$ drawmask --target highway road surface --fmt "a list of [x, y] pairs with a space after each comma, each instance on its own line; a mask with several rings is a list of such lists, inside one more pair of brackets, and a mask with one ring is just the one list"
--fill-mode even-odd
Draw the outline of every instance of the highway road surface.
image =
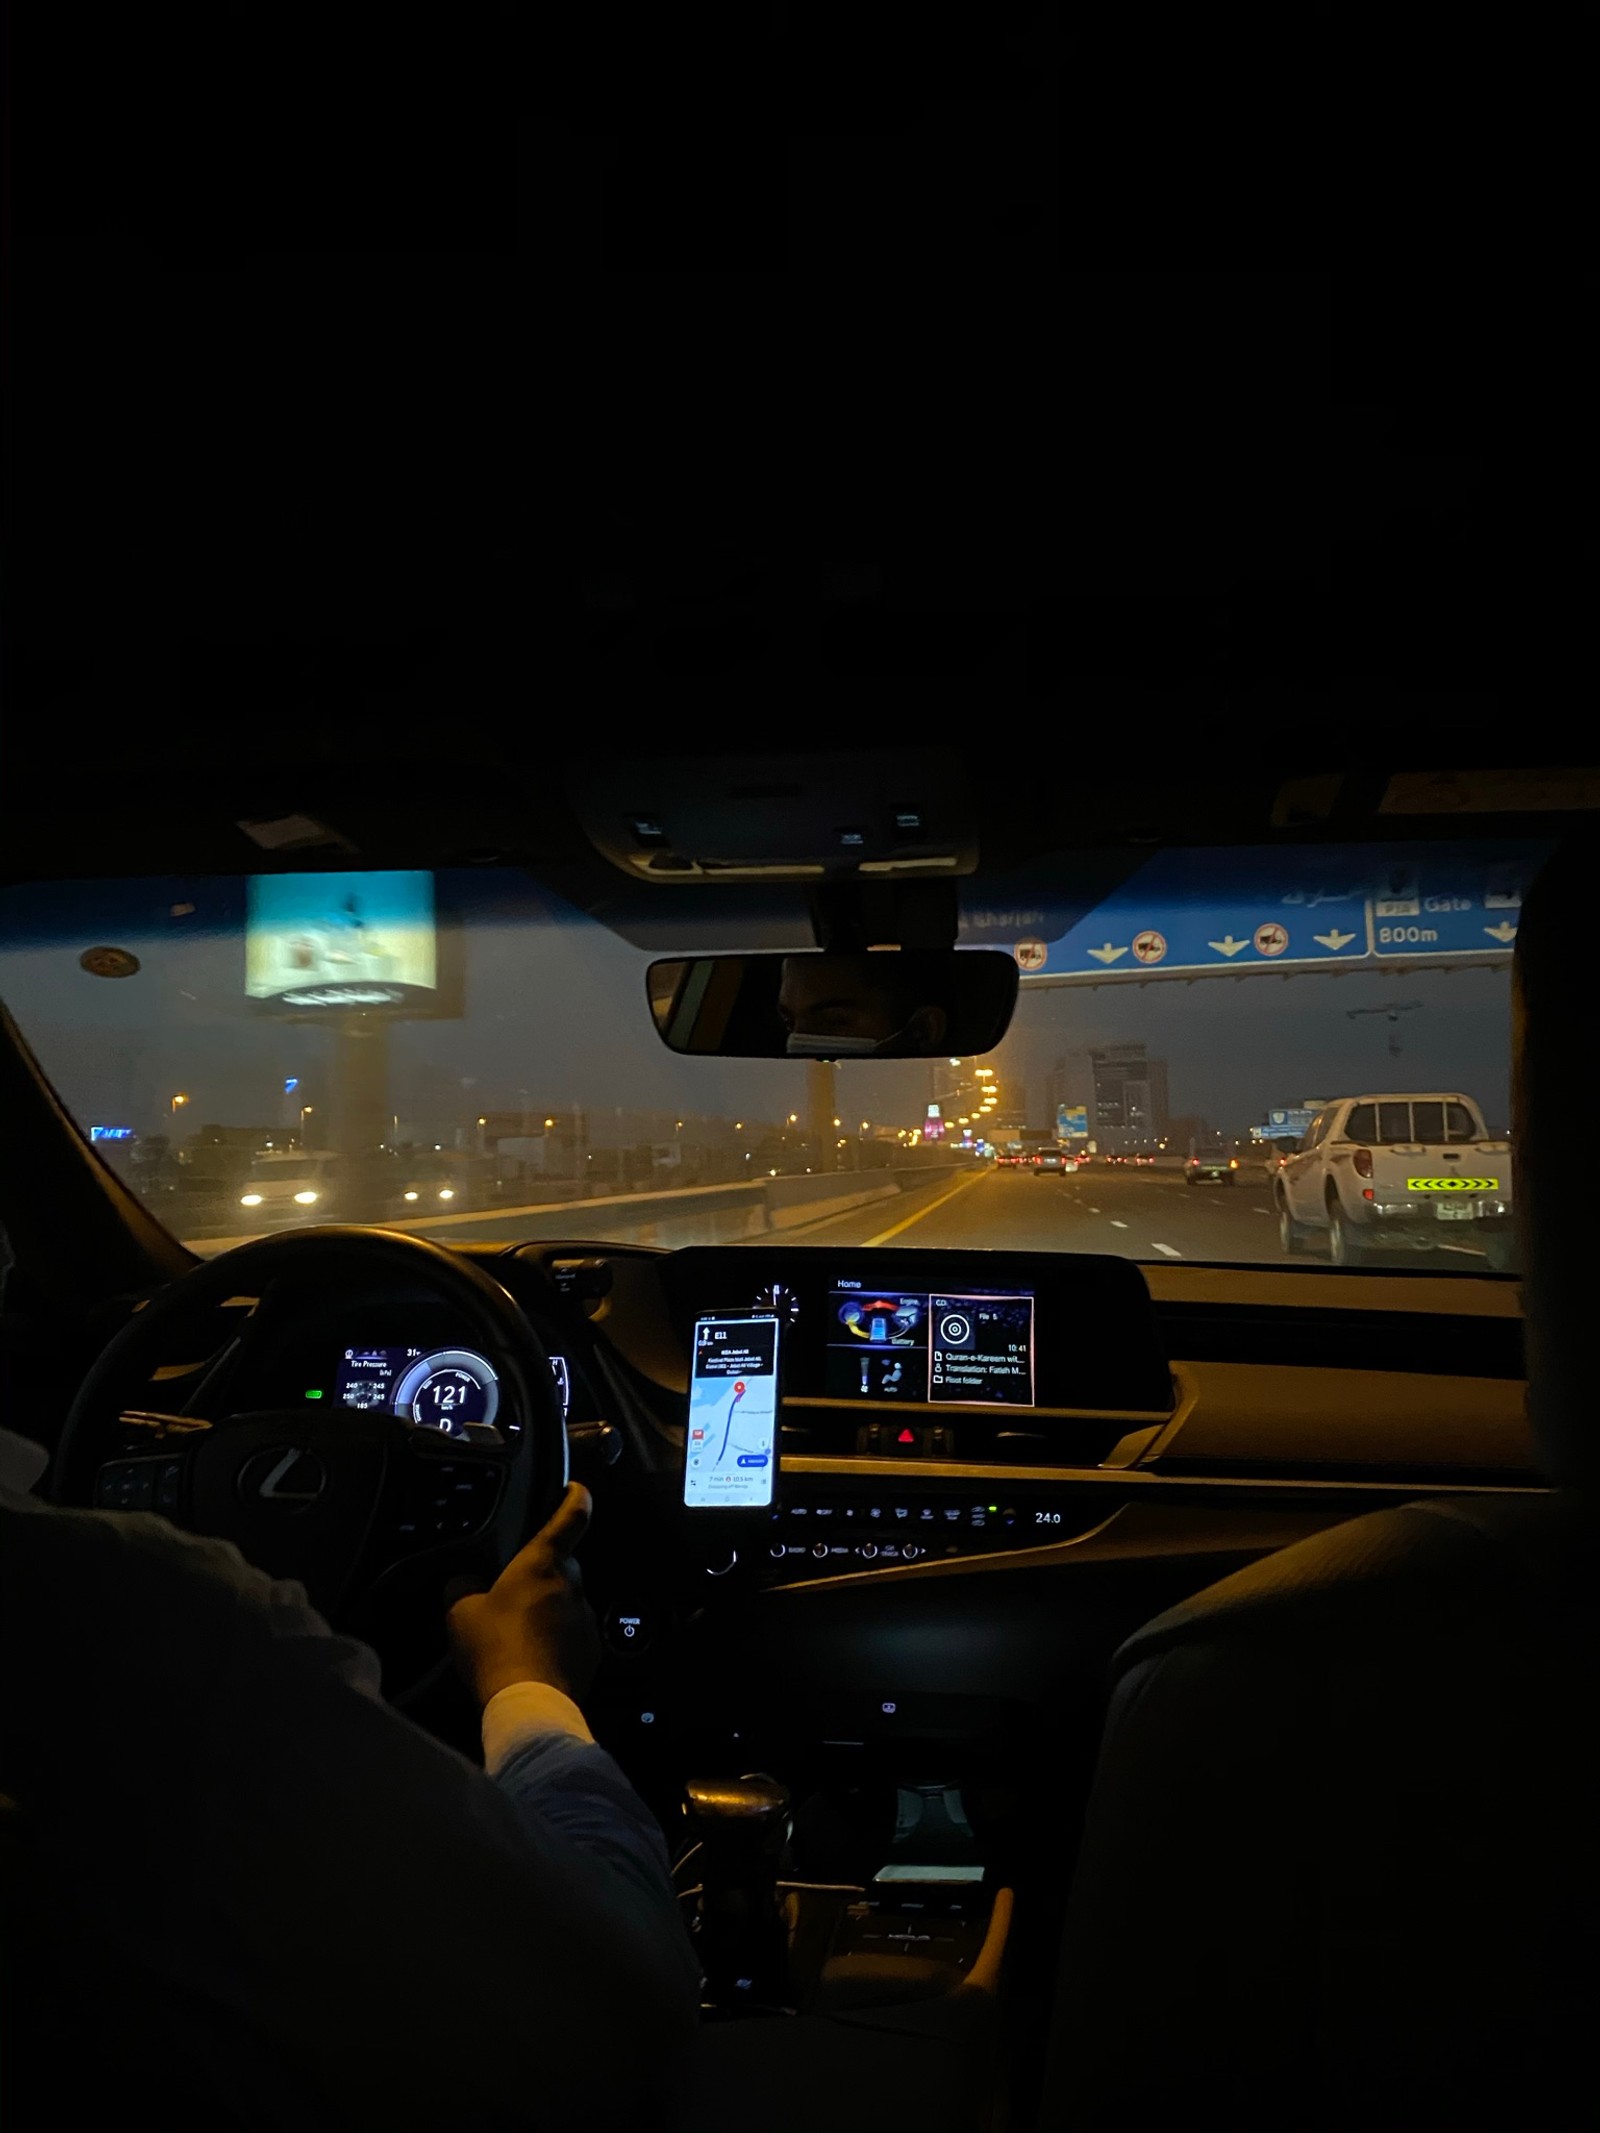
[[[1290, 1260], [1281, 1252], [1268, 1180], [1261, 1167], [1242, 1166], [1233, 1185], [1187, 1185], [1179, 1168], [1131, 1169], [1100, 1164], [1066, 1177], [985, 1167], [933, 1183], [907, 1200], [872, 1203], [824, 1220], [782, 1231], [748, 1232], [738, 1216], [699, 1216], [665, 1203], [659, 1216], [636, 1205], [612, 1215], [600, 1205], [576, 1204], [558, 1217], [564, 1234], [596, 1241], [637, 1242], [669, 1248], [714, 1243], [832, 1246], [901, 1243], [914, 1247], [993, 1248], [1119, 1253], [1143, 1261], [1241, 1262], [1302, 1265], [1326, 1263], [1325, 1249], [1316, 1242]], [[1483, 1252], [1453, 1243], [1425, 1260], [1412, 1253], [1391, 1255], [1384, 1263], [1415, 1270], [1483, 1272]], [[515, 1214], [475, 1222], [462, 1217], [461, 1236], [512, 1237], [519, 1228]]]
[[[904, 1244], [911, 1247], [1002, 1248], [1121, 1254], [1145, 1262], [1326, 1264], [1325, 1249], [1316, 1241], [1289, 1261], [1281, 1251], [1266, 1173], [1254, 1165], [1242, 1167], [1233, 1185], [1186, 1185], [1180, 1168], [1132, 1169], [1100, 1165], [1066, 1176], [989, 1168], [938, 1174], [925, 1186], [794, 1227], [768, 1228], [754, 1205], [696, 1207], [694, 1195], [661, 1194], [658, 1207], [642, 1196], [616, 1202], [576, 1202], [560, 1208], [516, 1209], [421, 1220], [404, 1226], [436, 1235], [440, 1242], [511, 1242], [530, 1237], [640, 1244], [667, 1249], [706, 1244], [845, 1246]], [[1424, 1260], [1407, 1252], [1377, 1263], [1439, 1273], [1484, 1271], [1483, 1251], [1452, 1242]], [[193, 1245], [205, 1257], [242, 1239], [232, 1237]]]
[[1282, 1261], [1268, 1185], [1261, 1171], [1241, 1172], [1233, 1185], [1187, 1185], [1178, 1170], [1100, 1167], [1064, 1176], [988, 1168], [924, 1197], [911, 1209], [859, 1209], [810, 1227], [792, 1241], [815, 1245], [898, 1243], [919, 1247], [1016, 1249], [1116, 1253], [1142, 1260]]

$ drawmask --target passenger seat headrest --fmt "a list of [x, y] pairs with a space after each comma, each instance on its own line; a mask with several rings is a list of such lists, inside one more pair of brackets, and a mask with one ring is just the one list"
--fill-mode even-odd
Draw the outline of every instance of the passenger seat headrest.
[[1588, 1487], [1600, 1476], [1600, 1231], [1585, 1151], [1596, 1068], [1600, 1065], [1600, 991], [1573, 936], [1574, 919], [1591, 893], [1596, 860], [1568, 843], [1542, 868], [1523, 906], [1514, 956], [1512, 1038], [1512, 1165], [1523, 1274], [1531, 1426], [1541, 1466], [1553, 1483]]

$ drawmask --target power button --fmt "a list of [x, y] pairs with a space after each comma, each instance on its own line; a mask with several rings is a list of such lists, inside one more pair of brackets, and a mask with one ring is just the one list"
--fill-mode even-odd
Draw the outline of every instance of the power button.
[[618, 1655], [630, 1655], [644, 1649], [653, 1639], [656, 1625], [653, 1610], [628, 1607], [612, 1607], [603, 1620], [603, 1634], [608, 1648]]

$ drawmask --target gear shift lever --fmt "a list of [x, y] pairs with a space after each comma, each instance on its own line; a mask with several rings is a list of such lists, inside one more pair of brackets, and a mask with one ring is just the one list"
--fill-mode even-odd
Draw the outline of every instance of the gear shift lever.
[[790, 1796], [787, 1788], [770, 1776], [756, 1772], [734, 1780], [691, 1780], [686, 1783], [684, 1805], [692, 1832], [702, 1846], [699, 1944], [702, 1963], [715, 2001], [720, 2005], [780, 2003], [785, 1997], [787, 1934], [778, 1904], [776, 1885], [782, 1854], [790, 1832]]

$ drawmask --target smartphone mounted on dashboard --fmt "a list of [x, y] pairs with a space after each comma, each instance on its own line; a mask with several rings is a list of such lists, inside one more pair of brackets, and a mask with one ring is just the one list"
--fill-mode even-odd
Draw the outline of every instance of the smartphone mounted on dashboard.
[[782, 1326], [776, 1312], [736, 1311], [703, 1313], [694, 1320], [681, 1502], [694, 1532], [728, 1538], [752, 1534], [769, 1524], [776, 1496], [779, 1457]]

